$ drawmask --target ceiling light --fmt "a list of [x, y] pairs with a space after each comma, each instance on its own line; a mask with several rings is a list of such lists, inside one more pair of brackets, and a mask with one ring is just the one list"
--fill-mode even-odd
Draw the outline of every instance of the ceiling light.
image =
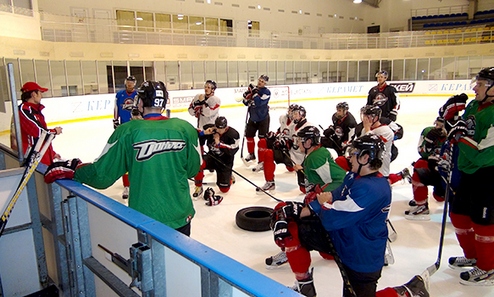
[[357, 3], [362, 3], [362, 0], [353, 0], [353, 3], [359, 4]]
[[144, 19], [141, 17], [137, 17], [136, 19], [137, 21], [141, 21]]
[[197, 25], [201, 25], [203, 23], [199, 21], [195, 23]]

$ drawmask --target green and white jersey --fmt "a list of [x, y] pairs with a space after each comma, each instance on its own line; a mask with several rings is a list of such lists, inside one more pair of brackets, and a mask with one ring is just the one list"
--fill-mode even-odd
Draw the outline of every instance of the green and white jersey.
[[318, 184], [322, 188], [325, 184], [329, 184], [323, 191], [325, 192], [332, 191], [342, 184], [346, 173], [340, 166], [336, 164], [328, 150], [323, 147], [319, 147], [310, 153], [306, 158], [303, 164], [305, 175], [306, 173], [306, 186], [309, 184]]
[[480, 106], [478, 101], [473, 100], [467, 106], [462, 118], [474, 124], [475, 134], [471, 137], [461, 137], [459, 143], [458, 169], [468, 174], [472, 174], [481, 168], [494, 166], [494, 103], [486, 103]]
[[145, 120], [134, 120], [121, 125], [116, 129], [109, 139], [102, 153], [95, 162], [81, 167], [76, 170], [74, 179], [78, 181], [99, 189], [107, 188], [128, 171], [130, 180], [129, 207], [142, 213], [175, 229], [179, 228], [189, 223], [195, 213], [190, 195], [188, 179], [194, 177], [199, 170], [202, 160], [199, 147], [197, 130], [187, 122], [178, 118], [168, 119], [158, 114], [146, 115]]

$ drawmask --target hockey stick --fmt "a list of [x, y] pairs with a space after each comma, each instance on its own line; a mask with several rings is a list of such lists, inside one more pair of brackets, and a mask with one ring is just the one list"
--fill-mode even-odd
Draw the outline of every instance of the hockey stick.
[[26, 167], [22, 177], [18, 184], [17, 188], [9, 202], [5, 210], [2, 214], [0, 220], [0, 236], [1, 236], [6, 226], [11, 213], [17, 201], [27, 184], [30, 178], [35, 171], [41, 159], [50, 145], [55, 135], [42, 130], [41, 134], [37, 141], [35, 145], [31, 150], [29, 157], [26, 163]]
[[246, 136], [245, 135], [247, 128], [248, 120], [249, 116], [250, 106], [248, 106], [247, 109], [245, 121], [245, 124], [244, 133], [240, 150], [240, 157], [243, 161], [244, 160], [243, 156], [243, 152], [245, 140]]
[[454, 145], [449, 142], [449, 159], [451, 163], [450, 170], [448, 174], [448, 178], [446, 188], [443, 213], [442, 216], [442, 221], [440, 235], [439, 246], [438, 251], [438, 255], [435, 263], [426, 268], [426, 269], [421, 275], [427, 285], [428, 283], [429, 277], [433, 275], [439, 269], [441, 260], [444, 240], [446, 224], [446, 221], [448, 213], [448, 205], [450, 196], [451, 188], [450, 190], [451, 184], [452, 175], [453, 167], [453, 159], [452, 161]]
[[[201, 182], [202, 185], [208, 185], [211, 183], [207, 182]], [[195, 183], [195, 180], [193, 178], [189, 178], [187, 179]]]
[[[232, 172], [239, 176], [246, 181], [270, 197], [279, 202], [286, 202], [272, 195], [268, 192], [264, 190], [260, 187], [255, 184], [247, 178], [242, 175], [236, 171], [232, 168]], [[222, 161], [213, 155], [211, 154], [208, 155], [210, 156], [218, 162], [218, 163], [227, 168], [229, 168], [229, 167], [225, 165]]]

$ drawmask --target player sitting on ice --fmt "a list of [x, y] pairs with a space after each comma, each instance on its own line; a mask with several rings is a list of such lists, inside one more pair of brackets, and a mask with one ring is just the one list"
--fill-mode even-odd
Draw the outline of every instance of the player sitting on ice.
[[332, 119], [333, 125], [331, 125], [323, 132], [324, 136], [321, 139], [321, 144], [325, 147], [334, 149], [339, 156], [344, 156], [344, 149], [347, 145], [349, 139], [349, 135], [352, 130], [354, 130], [357, 125], [356, 121], [354, 117], [349, 111], [349, 106], [347, 102], [341, 102], [336, 105], [336, 112], [333, 114]]
[[[281, 137], [273, 143], [273, 149], [259, 149], [259, 154], [263, 154], [263, 159], [264, 175], [266, 182], [261, 188], [257, 188], [256, 191], [259, 195], [266, 191], [272, 191], [276, 189], [274, 175], [276, 163], [284, 163], [289, 171], [293, 171], [293, 166], [297, 164], [301, 165], [304, 159], [304, 154], [298, 150], [297, 144], [294, 142], [294, 138], [299, 130], [308, 125], [309, 125], [306, 118], [306, 111], [303, 106], [293, 105], [291, 114], [293, 122], [288, 127], [288, 133], [284, 132], [280, 133]], [[297, 170], [297, 178], [300, 189], [305, 194], [305, 182], [303, 173]]]
[[226, 118], [220, 115], [215, 121], [214, 127], [210, 127], [198, 134], [201, 136], [206, 136], [206, 143], [209, 150], [203, 157], [203, 162], [198, 173], [195, 177], [195, 190], [193, 194], [193, 199], [198, 199], [203, 193], [203, 189], [202, 185], [204, 176], [204, 169], [214, 169], [216, 172], [217, 179], [216, 183], [222, 193], [228, 192], [232, 183], [234, 182], [234, 178], [232, 174], [232, 170], [234, 163], [234, 157], [239, 148], [239, 134], [234, 128], [229, 126]]
[[[290, 131], [289, 127], [293, 124], [293, 111], [299, 108], [299, 106], [295, 104], [291, 104], [287, 110], [287, 113], [280, 116], [279, 121], [280, 125], [276, 132], [269, 131], [266, 138], [259, 139], [258, 146], [258, 165], [251, 170], [257, 172], [264, 170], [264, 160], [267, 153], [270, 160], [274, 158], [274, 162], [277, 164], [284, 163], [288, 171], [294, 171], [292, 162], [288, 154], [288, 152], [292, 144], [292, 140], [289, 131]], [[270, 161], [269, 165], [275, 166]], [[267, 169], [271, 171], [271, 168]]]
[[433, 185], [433, 197], [440, 202], [444, 201], [445, 189], [439, 173], [437, 169], [438, 162], [440, 161], [440, 154], [441, 148], [447, 138], [447, 133], [444, 127], [445, 120], [439, 116], [435, 121], [433, 126], [424, 128], [419, 139], [418, 152], [420, 157], [413, 165], [414, 171], [412, 177], [413, 200], [408, 203], [412, 209], [405, 211], [405, 218], [411, 220], [430, 220], [428, 204], [428, 185]]
[[429, 297], [423, 279], [417, 275], [407, 284], [393, 288], [389, 287], [376, 292], [377, 285], [384, 263], [384, 255], [388, 234], [385, 222], [391, 201], [391, 190], [388, 181], [379, 173], [384, 151], [384, 144], [378, 135], [368, 134], [353, 141], [350, 152], [351, 156], [351, 169], [340, 186], [332, 191], [319, 193], [316, 199], [307, 206], [301, 203], [288, 201], [278, 203], [272, 215], [272, 227], [276, 244], [285, 249], [291, 268], [297, 280], [293, 289], [306, 296], [316, 296], [313, 278], [313, 269], [310, 269], [311, 261], [310, 251], [315, 250], [327, 253], [336, 253], [339, 257], [336, 261], [342, 265], [341, 272], [344, 282], [343, 296], [412, 297]]

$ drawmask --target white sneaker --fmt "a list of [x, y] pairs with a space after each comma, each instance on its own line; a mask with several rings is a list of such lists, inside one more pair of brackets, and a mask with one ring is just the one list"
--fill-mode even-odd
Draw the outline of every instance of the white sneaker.
[[196, 186], [194, 192], [192, 196], [193, 196], [194, 200], [195, 200], [199, 199], [202, 195], [203, 194], [203, 190], [202, 186]]
[[128, 199], [129, 195], [129, 187], [124, 187], [124, 190], [122, 194], [122, 199]]
[[276, 187], [274, 181], [268, 181], [260, 188], [256, 188], [256, 193], [259, 194], [263, 194], [265, 192], [274, 191]]
[[487, 271], [481, 269], [477, 267], [475, 267], [471, 269], [471, 270], [463, 272], [460, 275], [461, 280], [460, 281], [461, 284], [473, 286], [493, 286], [494, 284], [494, 269]]
[[448, 261], [449, 265], [448, 266], [453, 269], [458, 270], [470, 269], [476, 266], [477, 260], [475, 259], [469, 259], [465, 257], [461, 256], [457, 257], [450, 257]]
[[259, 172], [263, 170], [264, 168], [264, 162], [260, 162], [255, 166], [257, 167], [252, 168], [252, 171], [255, 172]]

